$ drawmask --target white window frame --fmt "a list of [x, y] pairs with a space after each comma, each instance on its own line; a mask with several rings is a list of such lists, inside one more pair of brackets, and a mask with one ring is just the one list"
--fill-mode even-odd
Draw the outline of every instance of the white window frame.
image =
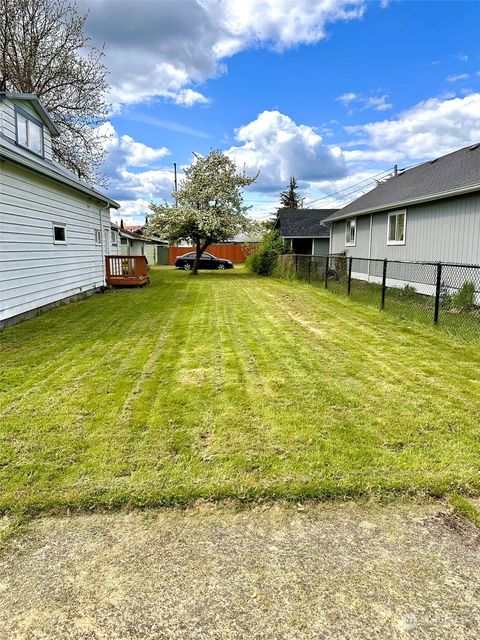
[[[15, 105], [15, 120], [16, 142], [21, 147], [26, 149], [39, 156], [44, 157], [44, 128], [43, 123], [26, 111], [17, 105]], [[31, 135], [30, 130], [30, 125], [34, 125], [38, 127], [40, 131], [41, 150], [39, 151], [32, 148], [30, 140]], [[18, 118], [20, 116], [26, 121], [27, 145], [24, 144], [19, 141], [19, 129]]]
[[[53, 222], [52, 225], [53, 243], [55, 244], [62, 245], [66, 245], [68, 242], [67, 231], [66, 224], [62, 223]], [[56, 240], [55, 237], [55, 228], [63, 228], [64, 230], [64, 234], [65, 240]]]
[[112, 246], [118, 246], [118, 234], [115, 230], [111, 230], [110, 233], [110, 238]]
[[[350, 247], [356, 246], [357, 232], [357, 219], [358, 218], [355, 217], [351, 218], [347, 218], [345, 221], [345, 246]], [[348, 242], [347, 239], [347, 231], [348, 225], [353, 222], [354, 224], [354, 241], [352, 242]]]
[[[397, 210], [388, 213], [387, 220], [387, 246], [400, 246], [405, 245], [406, 240], [407, 226], [407, 209]], [[404, 225], [403, 240], [390, 240], [389, 236], [390, 226], [390, 220], [392, 217], [396, 217], [403, 214], [404, 216]]]
[[95, 239], [95, 244], [96, 246], [100, 246], [102, 243], [101, 230], [97, 228], [94, 229]]

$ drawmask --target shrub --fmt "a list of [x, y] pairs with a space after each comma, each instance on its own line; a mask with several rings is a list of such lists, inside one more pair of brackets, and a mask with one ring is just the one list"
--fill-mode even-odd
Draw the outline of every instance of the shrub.
[[252, 271], [260, 275], [272, 275], [277, 263], [278, 257], [283, 254], [290, 253], [290, 249], [281, 237], [278, 231], [272, 231], [265, 234], [262, 239], [256, 253], [248, 257], [246, 261], [246, 266]]
[[405, 284], [404, 288], [395, 289], [395, 297], [400, 300], [408, 302], [413, 302], [417, 300], [418, 296], [416, 288], [409, 284]]
[[348, 276], [348, 259], [346, 251], [342, 251], [333, 256], [329, 257], [329, 271], [335, 272], [335, 279], [342, 283], [347, 282]]
[[453, 306], [458, 309], [467, 311], [473, 309], [475, 305], [475, 286], [473, 282], [468, 281], [464, 282], [461, 288], [458, 293], [453, 296], [452, 301]]
[[442, 280], [440, 290], [440, 305], [442, 309], [446, 310], [450, 310], [452, 306], [452, 296], [444, 281]]

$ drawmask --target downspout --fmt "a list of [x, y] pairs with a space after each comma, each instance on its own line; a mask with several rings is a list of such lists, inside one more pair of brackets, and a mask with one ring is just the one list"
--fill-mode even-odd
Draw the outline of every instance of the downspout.
[[369, 239], [368, 256], [368, 263], [367, 278], [367, 282], [370, 282], [370, 272], [371, 256], [372, 234], [373, 215], [371, 212], [370, 217]]
[[[105, 249], [105, 236], [103, 222], [103, 217], [102, 210], [108, 211], [110, 210], [110, 206], [107, 202], [107, 205], [102, 209], [102, 207], [99, 207], [100, 226], [101, 238], [102, 260], [103, 286], [106, 286], [106, 273], [105, 256], [106, 258]], [[109, 217], [110, 219], [110, 214]]]

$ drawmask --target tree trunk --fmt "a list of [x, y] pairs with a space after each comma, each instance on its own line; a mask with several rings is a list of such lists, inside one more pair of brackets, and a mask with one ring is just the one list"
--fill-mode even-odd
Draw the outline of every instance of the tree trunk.
[[206, 249], [209, 245], [209, 241], [205, 241], [203, 245], [202, 245], [200, 241], [197, 241], [195, 247], [196, 245], [196, 256], [193, 265], [191, 273], [191, 275], [198, 275], [198, 273], [199, 263], [202, 255]]
[[201, 251], [201, 246], [199, 241], [197, 241], [196, 244], [196, 254], [191, 273], [193, 275], [198, 275], [198, 271], [199, 263], [201, 256], [202, 252]]

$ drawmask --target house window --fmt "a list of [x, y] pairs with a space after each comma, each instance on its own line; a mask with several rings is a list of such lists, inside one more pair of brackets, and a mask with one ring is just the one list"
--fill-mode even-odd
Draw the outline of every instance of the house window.
[[118, 237], [116, 231], [112, 230], [111, 231], [111, 244], [115, 246], [118, 244]]
[[99, 229], [95, 229], [95, 244], [97, 245], [101, 245], [101, 232]]
[[405, 245], [406, 218], [406, 211], [396, 211], [388, 214], [388, 230], [387, 245]]
[[43, 125], [31, 115], [17, 107], [16, 108], [16, 139], [18, 144], [29, 149], [35, 153], [43, 156]]
[[57, 244], [65, 244], [67, 243], [66, 232], [66, 226], [62, 224], [53, 223], [53, 231], [54, 243]]
[[356, 246], [356, 218], [346, 219], [345, 246]]
[[127, 239], [125, 238], [121, 238], [121, 245], [127, 245]]

